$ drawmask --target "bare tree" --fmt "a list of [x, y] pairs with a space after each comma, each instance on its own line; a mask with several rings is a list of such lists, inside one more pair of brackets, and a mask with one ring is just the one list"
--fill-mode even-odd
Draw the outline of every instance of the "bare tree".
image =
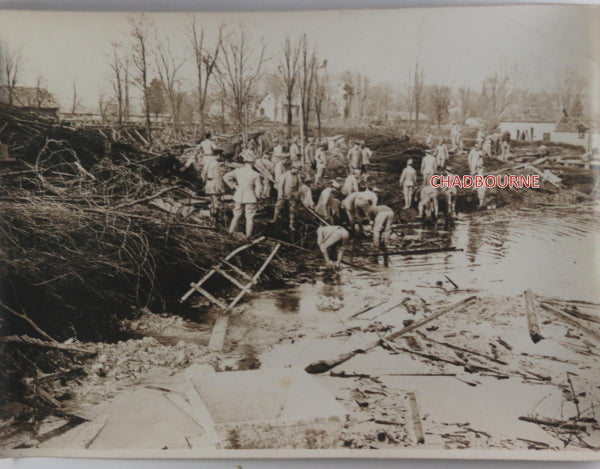
[[329, 80], [326, 69], [327, 65], [327, 60], [324, 60], [320, 67], [316, 70], [314, 78], [315, 78], [314, 101], [315, 112], [317, 120], [318, 130], [318, 139], [321, 140], [322, 122], [323, 108], [326, 98], [326, 94]]
[[287, 137], [290, 138], [291, 134], [293, 120], [292, 107], [298, 75], [299, 62], [302, 39], [301, 37], [294, 45], [289, 36], [286, 36], [281, 50], [282, 54], [278, 68], [285, 90], [285, 94], [287, 110]]
[[112, 60], [111, 64], [112, 78], [111, 82], [117, 103], [117, 119], [119, 127], [122, 127], [123, 123], [125, 103], [125, 95], [124, 90], [125, 84], [128, 80], [126, 71], [123, 66], [120, 56], [120, 44], [116, 42], [112, 42]]
[[133, 40], [132, 60], [135, 70], [137, 73], [134, 82], [138, 88], [142, 91], [143, 96], [147, 138], [148, 142], [152, 143], [150, 113], [148, 95], [149, 56], [148, 48], [149, 42], [149, 19], [143, 14], [129, 19], [131, 25], [131, 29], [130, 33]]
[[77, 86], [75, 80], [74, 80], [72, 84], [72, 93], [71, 110], [71, 114], [75, 114], [77, 110], [81, 103], [80, 102], [78, 95], [78, 91]]
[[503, 68], [495, 72], [483, 80], [482, 86], [481, 97], [483, 108], [483, 114], [488, 123], [492, 127], [496, 127], [500, 117], [512, 101], [514, 95], [513, 91], [509, 88], [510, 79], [516, 72], [516, 66], [510, 70]]
[[207, 101], [207, 96], [210, 80], [217, 64], [219, 53], [222, 47], [223, 37], [224, 25], [219, 26], [217, 41], [208, 51], [208, 47], [205, 43], [205, 33], [204, 28], [198, 26], [196, 16], [193, 16], [188, 27], [189, 34], [196, 65], [197, 73], [198, 110], [200, 126], [200, 133], [204, 135], [205, 129], [205, 109]]
[[247, 132], [257, 99], [257, 86], [265, 60], [265, 46], [262, 40], [258, 44], [253, 41], [245, 27], [241, 25], [237, 34], [223, 41], [220, 57], [218, 63], [216, 77], [221, 88], [228, 100], [238, 128], [242, 134], [244, 145], [247, 141]]
[[472, 115], [475, 102], [474, 91], [470, 88], [465, 86], [460, 88], [457, 93], [458, 104], [459, 108], [459, 117], [460, 123], [463, 123]]
[[423, 95], [424, 81], [425, 77], [423, 69], [419, 65], [419, 60], [417, 59], [415, 66], [413, 77], [412, 88], [412, 96], [413, 108], [415, 112], [415, 129], [419, 130], [418, 129], [421, 110], [423, 103]]
[[313, 97], [314, 77], [316, 69], [316, 50], [313, 48], [312, 52], [309, 52], [310, 46], [305, 33], [300, 40], [299, 82], [300, 88], [299, 87], [300, 103], [302, 116], [302, 130], [304, 135], [308, 130], [309, 119]]
[[179, 132], [180, 113], [183, 96], [179, 74], [180, 70], [184, 63], [183, 59], [176, 57], [168, 39], [159, 40], [156, 49], [156, 68], [165, 94], [169, 104], [171, 117], [173, 122], [173, 128], [176, 134]]
[[36, 81], [35, 100], [35, 104], [38, 109], [42, 109], [44, 101], [50, 97], [50, 94], [47, 90], [47, 81], [42, 75], [38, 75]]
[[23, 65], [22, 53], [22, 49], [20, 48], [11, 51], [7, 44], [3, 44], [2, 48], [4, 52], [2, 58], [3, 65], [2, 68], [3, 75], [1, 83], [8, 88], [8, 105], [13, 105], [14, 91], [19, 80]]
[[578, 72], [571, 69], [561, 71], [557, 77], [553, 92], [555, 101], [560, 111], [568, 117], [579, 117], [580, 109], [576, 108], [580, 106], [586, 86], [586, 79]]
[[438, 130], [441, 125], [448, 115], [448, 111], [450, 104], [450, 87], [441, 85], [433, 85], [430, 90], [429, 98], [431, 105], [437, 124]]

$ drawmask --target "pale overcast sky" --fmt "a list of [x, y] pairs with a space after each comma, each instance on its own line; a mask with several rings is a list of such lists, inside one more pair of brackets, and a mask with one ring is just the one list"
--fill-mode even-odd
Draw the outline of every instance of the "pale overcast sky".
[[[425, 72], [427, 83], [479, 86], [485, 77], [500, 67], [518, 66], [519, 72], [514, 81], [519, 86], [534, 90], [552, 86], [558, 72], [567, 68], [576, 68], [596, 83], [600, 82], [600, 68], [598, 46], [598, 25], [600, 21], [600, 6], [541, 5], [537, 6], [511, 6], [297, 12], [201, 13], [201, 24], [214, 33], [221, 22], [232, 28], [243, 21], [256, 37], [264, 37], [270, 55], [275, 56], [286, 33], [296, 36], [305, 31], [321, 56], [327, 59], [330, 74], [348, 70], [361, 72], [369, 76], [372, 83], [385, 82], [400, 86], [407, 81], [408, 72], [418, 57]], [[98, 91], [103, 85], [108, 91], [110, 42], [126, 36], [128, 30], [127, 13], [41, 12], [1, 11], [0, 16], [0, 39], [12, 48], [21, 47], [26, 63], [21, 85], [34, 86], [38, 75], [44, 75], [50, 89], [65, 108], [69, 106], [72, 84], [75, 79], [84, 106], [96, 109]], [[147, 13], [155, 23], [160, 34], [169, 38], [183, 56], [187, 55], [186, 73], [193, 87], [193, 65], [185, 32], [188, 16], [182, 13]]]

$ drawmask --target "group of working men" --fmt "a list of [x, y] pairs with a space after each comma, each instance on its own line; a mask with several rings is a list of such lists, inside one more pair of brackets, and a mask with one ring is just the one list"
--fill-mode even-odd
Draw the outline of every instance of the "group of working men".
[[[254, 220], [260, 200], [268, 199], [277, 193], [272, 221], [274, 224], [287, 210], [290, 232], [295, 230], [297, 212], [302, 206], [320, 221], [321, 225], [317, 231], [317, 242], [328, 266], [339, 267], [347, 243], [352, 233], [362, 233], [367, 225], [373, 235], [373, 245], [376, 251], [388, 245], [395, 214], [391, 207], [378, 204], [378, 188], [368, 185], [370, 161], [373, 153], [361, 140], [352, 142], [344, 158], [338, 146], [330, 141], [319, 142], [309, 138], [303, 147], [297, 138], [291, 140], [285, 150], [279, 139], [273, 139], [271, 152], [261, 151], [257, 158], [257, 145], [250, 144], [239, 154], [245, 164], [223, 175], [218, 158], [219, 151], [209, 132], [200, 144], [197, 152], [191, 155], [185, 163], [185, 167], [195, 166], [204, 184], [204, 192], [211, 199], [210, 212], [214, 225], [218, 221], [221, 200], [226, 185], [233, 189], [233, 215], [229, 228], [230, 233], [235, 233], [243, 215], [245, 219], [245, 237], [251, 237], [254, 230]], [[422, 185], [417, 187], [417, 173], [412, 160], [408, 161], [400, 177], [405, 210], [412, 206], [415, 193], [419, 190], [418, 209], [420, 218], [429, 210], [436, 218], [438, 211], [437, 199], [440, 193], [428, 184], [431, 176], [442, 171], [451, 174], [448, 164], [450, 154], [445, 140], [441, 140], [434, 151], [427, 151], [421, 162]], [[333, 155], [342, 159], [347, 168], [347, 175], [343, 181], [332, 178], [324, 179], [328, 161]], [[315, 205], [311, 186], [325, 182]], [[477, 166], [476, 171], [482, 171], [482, 155], [478, 153]], [[454, 203], [450, 208], [454, 213]]]

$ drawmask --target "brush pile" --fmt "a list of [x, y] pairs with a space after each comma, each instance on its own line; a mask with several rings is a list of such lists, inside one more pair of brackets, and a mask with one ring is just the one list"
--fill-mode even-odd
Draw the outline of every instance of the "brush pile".
[[[149, 307], [156, 312], [164, 311], [176, 303], [191, 281], [197, 280], [219, 259], [239, 245], [240, 241], [208, 225], [199, 208], [205, 202], [191, 189], [192, 185], [175, 177], [177, 161], [169, 156], [151, 157], [131, 146], [106, 139], [92, 131], [63, 127], [32, 114], [1, 108], [0, 139], [9, 145], [11, 156], [17, 157], [20, 167], [4, 168], [0, 188], [0, 274], [3, 284], [3, 303], [13, 310], [26, 315], [55, 339], [106, 340], [115, 332], [119, 321], [142, 307]], [[258, 268], [270, 250], [268, 246], [260, 246], [235, 258], [247, 270]], [[294, 269], [294, 263], [276, 258], [262, 277], [265, 281], [277, 281]], [[170, 202], [195, 207], [186, 217], [160, 210], [150, 203], [168, 194]], [[8, 333], [32, 333], [25, 321], [7, 321], [6, 315], [2, 324]]]

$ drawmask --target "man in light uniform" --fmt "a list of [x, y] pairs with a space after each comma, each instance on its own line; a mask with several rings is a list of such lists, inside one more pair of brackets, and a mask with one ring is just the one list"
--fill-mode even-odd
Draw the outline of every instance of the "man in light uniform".
[[202, 180], [205, 185], [205, 194], [210, 197], [211, 201], [210, 209], [211, 219], [213, 226], [216, 226], [219, 216], [220, 202], [221, 196], [224, 191], [224, 182], [219, 162], [216, 155], [211, 155], [204, 156], [204, 164], [201, 175]]
[[306, 175], [302, 177], [302, 182], [299, 189], [299, 200], [302, 205], [314, 211], [315, 206], [313, 198], [311, 189], [309, 185], [311, 181], [310, 177]]
[[421, 164], [421, 171], [423, 178], [423, 185], [427, 184], [428, 185], [432, 176], [434, 175], [437, 170], [437, 163], [435, 157], [431, 153], [427, 152], [423, 158]]
[[416, 170], [412, 166], [412, 159], [408, 159], [406, 166], [403, 170], [400, 177], [399, 182], [402, 188], [405, 202], [404, 209], [410, 208], [412, 201], [414, 190], [416, 184], [417, 176]]
[[257, 202], [262, 192], [261, 175], [253, 169], [252, 165], [254, 161], [250, 153], [244, 153], [244, 166], [236, 169], [226, 174], [223, 179], [228, 186], [235, 190], [233, 199], [234, 201], [233, 217], [230, 226], [229, 233], [233, 233], [237, 228], [238, 223], [242, 215], [245, 215], [246, 228], [245, 232], [247, 239], [252, 236], [254, 225], [254, 219], [257, 209]]
[[444, 139], [440, 139], [440, 142], [436, 149], [435, 154], [436, 162], [438, 170], [443, 170], [449, 158], [449, 154], [448, 149], [445, 143]]
[[368, 213], [369, 218], [373, 223], [373, 244], [375, 249], [378, 251], [381, 245], [381, 241], [383, 238], [383, 246], [384, 250], [388, 246], [391, 233], [392, 225], [394, 218], [394, 213], [392, 209], [385, 205], [380, 205], [369, 208]]
[[477, 174], [477, 168], [483, 164], [483, 158], [482, 153], [479, 144], [475, 144], [471, 150], [468, 157], [468, 162], [471, 176]]
[[349, 171], [352, 172], [355, 170], [359, 170], [360, 172], [360, 167], [362, 159], [361, 150], [358, 141], [355, 141], [353, 145], [349, 150], [347, 155], [347, 159], [349, 166]]
[[263, 190], [260, 198], [269, 198], [271, 194], [272, 185], [274, 180], [274, 174], [273, 176], [275, 165], [271, 161], [269, 156], [267, 153], [263, 153], [261, 158], [257, 159], [254, 166], [259, 173], [260, 173], [262, 177], [262, 181]]
[[[328, 226], [320, 226], [317, 230], [317, 243], [324, 257], [327, 268], [332, 266], [339, 269], [343, 258], [343, 254], [349, 238], [349, 234], [347, 230], [340, 226]], [[336, 260], [335, 263], [331, 261], [330, 252], [331, 249], [335, 249]]]
[[351, 226], [354, 231], [355, 227], [355, 223], [359, 223], [359, 231], [362, 231], [362, 222], [367, 215], [369, 208], [377, 205], [378, 197], [376, 192], [380, 191], [374, 187], [372, 191], [367, 188], [365, 190], [353, 193], [346, 197], [342, 202], [342, 206], [346, 213]]
[[331, 186], [323, 189], [319, 197], [315, 210], [317, 214], [331, 224], [335, 223], [335, 219], [339, 216], [339, 205], [334, 202], [338, 199], [335, 198], [336, 192], [340, 187], [340, 184], [335, 180], [331, 182]]
[[283, 156], [283, 148], [281, 144], [279, 142], [277, 138], [275, 138], [273, 142], [274, 143], [273, 152], [273, 159], [280, 158]]
[[361, 173], [365, 182], [368, 180], [368, 174], [370, 163], [370, 159], [372, 156], [372, 152], [369, 148], [365, 146], [365, 142], [361, 140], [360, 144], [361, 160]]
[[317, 151], [315, 155], [316, 165], [315, 185], [317, 185], [320, 179], [324, 176], [324, 172], [326, 168], [327, 164], [327, 156], [325, 150], [326, 144], [322, 144]]
[[298, 162], [292, 163], [291, 169], [285, 172], [280, 179], [278, 186], [278, 196], [272, 221], [270, 222], [275, 223], [282, 209], [287, 205], [289, 213], [289, 226], [290, 230], [294, 230], [295, 228], [294, 224], [296, 211], [300, 196], [299, 191], [301, 184], [301, 178], [299, 174], [300, 163]]
[[205, 135], [205, 139], [200, 143], [200, 147], [204, 156], [210, 156], [214, 155], [217, 149], [217, 147], [213, 140], [212, 141], [212, 136], [211, 132], [207, 132]]
[[295, 137], [291, 142], [290, 146], [289, 147], [289, 154], [291, 162], [294, 163], [299, 161], [300, 151], [297, 143], [297, 139]]
[[315, 147], [313, 142], [313, 138], [309, 138], [304, 150], [304, 161], [305, 165], [312, 167], [314, 170], [315, 166]]
[[359, 183], [358, 178], [360, 174], [360, 170], [353, 170], [346, 178], [342, 187], [341, 190], [342, 195], [345, 197], [354, 192], [358, 192], [359, 188]]

